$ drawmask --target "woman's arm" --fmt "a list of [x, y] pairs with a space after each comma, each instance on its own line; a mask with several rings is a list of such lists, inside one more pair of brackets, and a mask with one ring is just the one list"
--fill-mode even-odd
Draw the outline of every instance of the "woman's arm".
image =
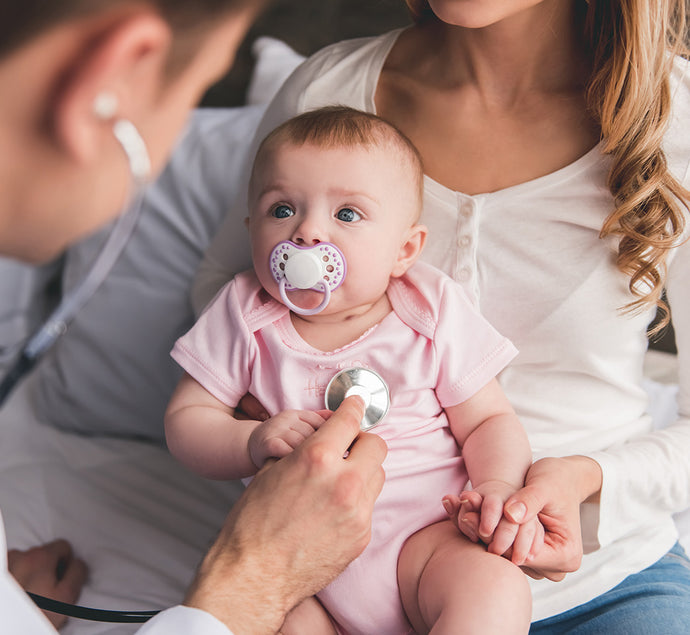
[[669, 268], [667, 292], [672, 311], [678, 351], [679, 371], [678, 420], [669, 427], [638, 436], [617, 447], [583, 456], [543, 459], [536, 462], [528, 472], [525, 487], [507, 501], [506, 514], [519, 522], [539, 514], [546, 532], [544, 549], [530, 565], [540, 574], [552, 578], [578, 568], [581, 557], [580, 504], [585, 501], [599, 503], [601, 509], [597, 537], [600, 545], [609, 544], [636, 526], [656, 522], [690, 506], [690, 295], [687, 290], [690, 273], [690, 244], [686, 243], [678, 248]]
[[647, 518], [652, 522], [660, 517], [680, 511], [690, 506], [690, 294], [687, 289], [690, 279], [690, 243], [686, 243], [676, 250], [675, 256], [670, 263], [666, 288], [673, 319], [678, 351], [679, 384], [678, 401], [678, 419], [665, 429], [657, 430], [633, 439], [621, 446], [589, 455], [600, 464], [603, 474], [601, 493], [601, 506], [609, 513], [601, 515], [598, 533], [599, 544], [604, 545], [614, 540], [631, 525], [644, 523]]

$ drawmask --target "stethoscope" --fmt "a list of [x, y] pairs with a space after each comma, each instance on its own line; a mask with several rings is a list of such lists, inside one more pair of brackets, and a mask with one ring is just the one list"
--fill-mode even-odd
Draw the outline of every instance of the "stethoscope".
[[[137, 223], [143, 203], [143, 186], [148, 182], [151, 171], [151, 165], [145, 142], [136, 128], [128, 119], [114, 119], [117, 103], [112, 95], [105, 93], [99, 95], [94, 104], [94, 114], [100, 119], [109, 120], [113, 117], [113, 134], [124, 150], [130, 170], [134, 195], [130, 198], [127, 212], [119, 216], [87, 275], [80, 284], [62, 298], [59, 304], [44, 322], [27, 340], [10, 369], [0, 381], [0, 407], [4, 404], [13, 390], [67, 330], [68, 326], [83, 306], [93, 295], [106, 278], [125, 247]], [[31, 598], [39, 608], [67, 616], [94, 621], [118, 623], [142, 623], [161, 611], [116, 611], [90, 608], [62, 602], [28, 592]], [[57, 578], [61, 578], [58, 565]]]
[[[143, 186], [148, 182], [151, 172], [151, 165], [145, 142], [134, 125], [127, 119], [116, 119], [113, 124], [113, 134], [124, 150], [129, 164], [134, 195], [130, 198], [129, 211], [119, 216], [87, 275], [80, 284], [62, 298], [58, 306], [26, 342], [19, 353], [16, 360], [0, 382], [0, 408], [4, 403], [12, 391], [66, 331], [68, 326], [82, 307], [95, 292], [108, 275], [127, 243], [138, 221], [143, 199]], [[99, 100], [94, 104], [94, 113], [100, 117], [111, 115], [114, 105], [106, 99], [107, 95], [100, 95], [101, 101], [108, 101], [106, 111]]]
[[[67, 330], [69, 324], [105, 279], [125, 247], [137, 223], [143, 202], [143, 191], [139, 188], [130, 210], [118, 218], [86, 277], [76, 288], [67, 294], [48, 318], [26, 342], [13, 366], [0, 382], [0, 406], [2, 406], [13, 390]], [[345, 258], [337, 247], [329, 243], [321, 243], [309, 248], [286, 241], [276, 246], [271, 255], [270, 261], [273, 277], [279, 284], [281, 297], [290, 309], [299, 313], [313, 315], [327, 307], [332, 291], [342, 284], [346, 271]], [[386, 416], [390, 406], [388, 386], [377, 372], [363, 367], [342, 369], [328, 383], [324, 400], [326, 409], [335, 410], [346, 397], [357, 394], [365, 401], [365, 412], [359, 427], [364, 431], [370, 430]], [[97, 609], [63, 602], [28, 592], [31, 598], [39, 608], [82, 620], [115, 623], [144, 623], [161, 611], [125, 611]], [[316, 308], [306, 309], [296, 305], [288, 298], [288, 291], [296, 289], [311, 289], [323, 293], [324, 298]]]
[[62, 298], [59, 304], [45, 321], [24, 344], [14, 363], [0, 382], [0, 408], [22, 378], [26, 376], [66, 331], [69, 324], [106, 278], [126, 245], [137, 223], [142, 203], [143, 194], [139, 193], [136, 197], [130, 209], [118, 218], [88, 273], [81, 283]]
[[[332, 292], [343, 283], [347, 270], [345, 257], [337, 246], [328, 242], [320, 242], [310, 246], [303, 246], [290, 241], [282, 241], [274, 248], [269, 257], [270, 270], [274, 280], [278, 283], [280, 296], [285, 305], [293, 311], [302, 315], [314, 315], [320, 312], [328, 305]], [[390, 404], [390, 398], [387, 385], [378, 373], [368, 368], [356, 367], [345, 369], [337, 373], [327, 385], [325, 396], [325, 408], [335, 411], [345, 398], [355, 394], [359, 396], [365, 401], [365, 413], [360, 425], [360, 430], [367, 431], [377, 425], [387, 414]], [[292, 302], [288, 295], [288, 291], [297, 289], [310, 289], [324, 294], [321, 302], [314, 308], [301, 307]]]

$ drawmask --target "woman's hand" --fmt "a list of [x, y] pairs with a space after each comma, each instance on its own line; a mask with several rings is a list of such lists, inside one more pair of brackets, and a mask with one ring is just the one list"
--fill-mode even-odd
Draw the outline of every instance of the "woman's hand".
[[465, 491], [459, 496], [452, 495], [444, 497], [443, 502], [446, 511], [462, 533], [473, 542], [481, 542], [487, 545], [487, 552], [502, 555], [521, 567], [529, 557], [537, 553], [543, 545], [544, 530], [537, 517], [519, 524], [512, 521], [504, 513], [504, 506], [509, 497], [515, 493], [515, 487], [507, 483], [496, 481], [480, 484], [472, 490]]
[[[70, 544], [64, 540], [55, 541], [24, 551], [8, 550], [8, 570], [25, 590], [46, 597], [68, 603], [76, 603], [89, 572], [84, 562], [74, 556]], [[57, 630], [66, 622], [67, 617], [55, 613], [43, 611], [47, 617]]]
[[238, 405], [235, 409], [235, 418], [242, 420], [264, 421], [269, 418], [269, 416], [262, 404], [254, 396], [249, 393], [247, 393], [240, 401]]
[[525, 480], [525, 486], [507, 500], [504, 512], [508, 518], [521, 525], [538, 517], [544, 528], [544, 544], [539, 552], [527, 558], [523, 567], [526, 573], [535, 579], [546, 578], [556, 581], [562, 580], [567, 573], [579, 569], [582, 557], [582, 543], [580, 521], [580, 503], [598, 496], [602, 480], [601, 468], [595, 461], [583, 456], [540, 459], [531, 466]]

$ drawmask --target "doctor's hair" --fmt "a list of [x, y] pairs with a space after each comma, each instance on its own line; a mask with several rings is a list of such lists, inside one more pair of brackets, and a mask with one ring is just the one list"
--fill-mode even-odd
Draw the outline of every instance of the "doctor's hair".
[[412, 142], [395, 126], [376, 115], [344, 106], [326, 106], [297, 115], [277, 127], [264, 138], [257, 151], [252, 172], [252, 180], [257, 167], [262, 164], [263, 158], [275, 148], [283, 144], [298, 145], [310, 145], [328, 149], [337, 148], [372, 147], [386, 145], [397, 151], [403, 162], [401, 168], [405, 167], [412, 172], [418, 194], [420, 212], [422, 207], [424, 173], [421, 156]]
[[155, 11], [168, 22], [177, 40], [186, 40], [188, 36], [197, 36], [200, 42], [207, 29], [213, 26], [219, 17], [251, 7], [256, 7], [257, 12], [266, 3], [262, 0], [65, 0], [0, 0], [0, 59], [44, 32], [73, 20], [83, 19], [120, 8], [124, 10], [128, 8], [149, 7]]
[[[607, 185], [614, 199], [614, 209], [604, 222], [600, 234], [602, 238], [612, 236], [618, 239], [617, 268], [629, 277], [628, 287], [634, 299], [622, 309], [637, 312], [656, 306], [660, 308], [663, 318], [652, 332], [659, 332], [669, 322], [669, 310], [661, 298], [666, 277], [666, 257], [670, 249], [681, 242], [686, 224], [690, 193], [669, 171], [661, 144], [671, 116], [671, 74], [673, 65], [681, 58], [688, 58], [688, 0], [576, 0], [577, 17], [589, 55], [591, 70], [585, 93], [589, 114], [600, 127], [602, 152], [612, 158]], [[435, 19], [427, 0], [405, 0], [411, 14], [417, 23]]]

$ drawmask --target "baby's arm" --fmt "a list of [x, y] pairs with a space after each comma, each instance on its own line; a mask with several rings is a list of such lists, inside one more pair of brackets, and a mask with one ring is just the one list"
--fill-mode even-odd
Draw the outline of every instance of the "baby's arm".
[[[461, 494], [460, 499], [465, 503], [463, 511], [474, 511], [478, 513], [479, 522], [476, 528], [469, 526], [459, 528], [471, 539], [477, 537], [489, 545], [489, 551], [501, 554], [512, 546], [519, 528], [503, 516], [503, 507], [507, 498], [522, 487], [526, 473], [532, 462], [532, 455], [527, 436], [512, 407], [497, 381], [493, 379], [486, 386], [465, 402], [445, 409], [449, 419], [450, 427], [461, 448], [473, 491]], [[520, 560], [532, 548], [540, 533], [532, 527], [525, 528], [520, 551]], [[524, 545], [525, 540], [529, 541], [529, 546]]]
[[246, 477], [255, 474], [269, 456], [279, 458], [289, 453], [324, 422], [327, 412], [295, 411], [284, 411], [264, 421], [240, 420], [235, 417], [235, 410], [220, 401], [189, 375], [185, 374], [179, 383], [171, 399], [165, 414], [165, 433], [169, 450], [180, 462], [193, 471], [207, 478], [223, 480]]

